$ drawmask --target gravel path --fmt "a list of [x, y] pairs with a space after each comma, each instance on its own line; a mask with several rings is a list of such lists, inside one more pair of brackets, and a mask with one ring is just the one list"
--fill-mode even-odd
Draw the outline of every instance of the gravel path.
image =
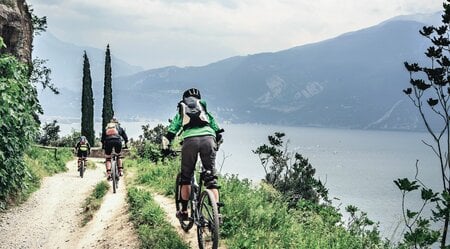
[[[104, 178], [104, 165], [98, 164], [97, 170], [87, 170], [84, 179], [79, 178], [76, 168], [76, 161], [72, 161], [67, 164], [68, 171], [51, 177], [45, 178], [40, 189], [32, 195], [26, 203], [0, 214], [0, 248], [14, 249], [39, 248], [138, 248], [138, 242], [132, 226], [128, 220], [127, 209], [125, 199], [125, 188], [123, 180], [117, 194], [113, 194], [111, 189], [107, 194], [101, 207], [97, 212], [93, 220], [84, 227], [80, 227], [82, 205], [87, 196], [91, 193], [94, 186]], [[111, 236], [111, 234], [120, 234], [120, 236]]]

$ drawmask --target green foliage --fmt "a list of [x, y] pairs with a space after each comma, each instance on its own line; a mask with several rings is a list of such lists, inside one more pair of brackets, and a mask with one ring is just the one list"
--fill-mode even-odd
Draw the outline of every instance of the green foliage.
[[309, 200], [317, 203], [321, 197], [324, 201], [328, 201], [327, 197], [328, 191], [321, 182], [321, 181], [314, 178], [315, 170], [308, 161], [308, 160], [298, 153], [295, 153], [293, 157], [291, 152], [289, 152], [287, 146], [283, 140], [285, 133], [276, 132], [273, 136], [269, 136], [268, 138], [270, 145], [265, 145], [259, 146], [256, 150], [252, 151], [259, 156], [262, 165], [266, 173], [265, 180], [284, 195], [288, 199], [292, 206], [295, 206], [297, 202], [301, 199]]
[[102, 119], [102, 133], [104, 132], [103, 130], [114, 115], [113, 105], [112, 94], [112, 78], [111, 61], [111, 57], [109, 45], [108, 43], [105, 55], [105, 65], [104, 86], [103, 98]]
[[51, 145], [55, 145], [59, 139], [60, 126], [58, 125], [56, 120], [52, 120], [54, 121], [51, 123], [45, 123], [43, 127], [42, 126], [42, 131], [39, 137], [37, 142], [42, 145], [47, 146]]
[[50, 74], [51, 76], [51, 69], [46, 66], [46, 64], [48, 60], [41, 59], [37, 57], [33, 59], [32, 64], [33, 69], [31, 73], [30, 80], [33, 84], [40, 84], [43, 88], [44, 89], [48, 88], [49, 89], [55, 94], [59, 94], [59, 90], [57, 88], [51, 81]]
[[148, 124], [142, 126], [143, 132], [143, 137], [142, 139], [158, 145], [162, 143], [162, 136], [166, 134], [168, 130], [168, 127], [161, 124], [159, 124], [155, 127], [152, 129], [150, 129], [150, 125]]
[[0, 159], [0, 208], [5, 208], [6, 203], [12, 198], [21, 194], [23, 190], [27, 188], [24, 180], [29, 173], [24, 162], [24, 153], [36, 135], [38, 129], [37, 114], [40, 110], [37, 97], [37, 93], [35, 89], [29, 82], [28, 74], [29, 70], [27, 66], [21, 63], [16, 58], [4, 54], [0, 56]]
[[34, 35], [40, 35], [41, 33], [46, 31], [47, 27], [47, 20], [46, 16], [40, 17], [34, 14], [34, 9], [30, 7], [29, 10], [29, 11], [31, 15], [31, 19]]
[[89, 60], [85, 50], [84, 54], [83, 75], [81, 110], [82, 115], [81, 120], [81, 134], [85, 136], [90, 144], [94, 145], [95, 141], [94, 120], [94, 103], [92, 87], [92, 81], [91, 77]]
[[139, 159], [141, 160], [127, 160], [127, 167], [136, 168], [137, 170], [137, 175], [136, 180], [137, 184], [145, 186], [153, 187], [158, 190], [162, 193], [166, 195], [174, 195], [174, 180], [180, 169], [179, 162], [172, 160], [168, 160], [157, 166], [153, 165], [149, 166], [146, 160]]
[[149, 124], [142, 126], [143, 131], [143, 135], [139, 136], [139, 140], [132, 142], [132, 146], [136, 155], [141, 158], [149, 160], [156, 163], [164, 159], [164, 155], [161, 152], [160, 143], [161, 145], [161, 139], [163, 135], [167, 133], [167, 126], [163, 126], [162, 124], [159, 124], [155, 127], [151, 129]]
[[165, 221], [165, 213], [153, 199], [150, 193], [144, 190], [140, 190], [135, 187], [133, 187], [128, 190], [128, 201], [130, 204], [130, 208], [133, 222], [138, 229], [138, 234], [143, 248], [159, 248], [163, 249], [168, 248], [181, 248], [179, 249], [189, 248], [178, 236], [171, 225]]
[[[450, 151], [450, 100], [450, 42], [449, 38], [450, 32], [450, 1], [446, 0], [443, 4], [444, 12], [442, 16], [442, 24], [438, 26], [425, 26], [418, 32], [429, 41], [430, 45], [425, 52], [425, 56], [429, 59], [429, 65], [425, 66], [414, 63], [405, 62], [404, 65], [410, 76], [410, 87], [403, 90], [418, 110], [428, 132], [432, 138], [432, 143], [425, 142], [437, 157], [438, 161], [436, 165], [440, 170], [440, 175], [435, 176], [436, 181], [442, 182], [441, 189], [442, 195], [436, 194], [419, 179], [419, 168], [417, 163], [415, 181], [407, 179], [398, 179], [395, 183], [402, 193], [402, 207], [407, 230], [405, 234], [403, 244], [413, 247], [432, 247], [439, 240], [441, 248], [449, 248], [448, 239], [450, 220], [450, 205], [445, 196], [450, 195], [450, 163], [449, 159]], [[404, 203], [408, 193], [420, 190], [423, 204], [418, 210], [410, 211]], [[432, 216], [425, 218], [425, 213], [431, 209]], [[434, 230], [430, 223], [435, 222], [434, 227], [442, 227], [438, 230]], [[438, 125], [431, 125], [432, 121], [439, 121]], [[440, 232], [440, 237], [435, 235]]]
[[159, 161], [162, 157], [161, 151], [159, 145], [157, 145], [148, 141], [142, 141], [144, 142], [137, 143], [135, 144], [136, 148], [136, 152], [139, 157], [145, 159], [147, 159], [155, 163]]
[[[387, 244], [381, 241], [377, 232], [357, 230], [357, 221], [353, 224], [354, 231], [348, 231], [341, 223], [341, 216], [336, 209], [329, 205], [316, 203], [311, 201], [299, 200], [295, 208], [290, 208], [288, 203], [282, 194], [270, 185], [263, 182], [258, 186], [247, 180], [241, 180], [233, 175], [218, 179], [221, 186], [221, 202], [226, 204], [221, 210], [224, 222], [220, 229], [222, 242], [226, 243], [228, 248], [303, 248], [307, 249], [338, 248], [388, 248]], [[170, 197], [174, 196], [174, 183], [180, 162], [178, 157], [174, 160], [169, 160], [158, 166], [143, 160], [127, 160], [127, 166], [136, 171], [136, 183], [144, 189], [150, 188], [154, 191], [164, 193]], [[132, 206], [141, 206], [148, 202], [151, 197], [143, 191], [135, 190], [145, 197], [134, 200]]]
[[96, 185], [91, 194], [87, 197], [83, 206], [83, 213], [82, 226], [85, 226], [93, 217], [96, 211], [100, 208], [103, 198], [106, 194], [110, 188], [110, 184], [109, 183], [105, 181], [101, 181]]
[[61, 147], [74, 147], [77, 143], [78, 142], [81, 135], [82, 134], [78, 131], [72, 130], [71, 133], [58, 139], [54, 145], [54, 146]]
[[37, 161], [40, 165], [39, 167], [41, 171], [40, 177], [48, 176], [57, 173], [62, 172], [67, 170], [66, 165], [67, 161], [73, 158], [72, 151], [68, 148], [46, 149], [36, 147], [32, 146], [27, 152], [26, 154], [29, 158]]

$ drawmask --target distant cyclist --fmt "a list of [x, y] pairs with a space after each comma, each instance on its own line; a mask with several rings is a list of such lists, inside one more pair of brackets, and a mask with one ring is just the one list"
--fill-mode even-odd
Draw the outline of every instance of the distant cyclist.
[[79, 140], [75, 146], [75, 150], [77, 154], [78, 160], [78, 171], [80, 170], [80, 166], [81, 164], [82, 158], [86, 158], [90, 153], [90, 145], [86, 137], [84, 136], [80, 136]]
[[[120, 125], [117, 119], [114, 116], [107, 125], [104, 130], [101, 141], [103, 147], [105, 151], [106, 165], [106, 171], [108, 180], [111, 180], [111, 156], [113, 149], [116, 153], [120, 154], [122, 149], [122, 139], [124, 140], [125, 144], [124, 148], [126, 148], [127, 142], [128, 142], [128, 138], [124, 129]], [[121, 159], [119, 157], [118, 163], [119, 175], [122, 176], [123, 170]]]
[[163, 139], [162, 148], [163, 146], [163, 153], [168, 153], [170, 144], [178, 132], [182, 130], [181, 134], [183, 141], [181, 156], [181, 198], [182, 210], [178, 211], [176, 215], [179, 219], [188, 220], [188, 213], [187, 211], [191, 188], [191, 181], [194, 174], [196, 162], [199, 154], [204, 168], [208, 171], [205, 177], [205, 187], [212, 190], [215, 196], [217, 202], [219, 202], [219, 195], [217, 179], [215, 168], [215, 162], [217, 146], [217, 141], [221, 141], [220, 129], [214, 118], [207, 110], [207, 106], [205, 101], [201, 99], [200, 91], [194, 88], [186, 90], [183, 94], [182, 99], [178, 104], [178, 112], [171, 122], [168, 128], [168, 132]]

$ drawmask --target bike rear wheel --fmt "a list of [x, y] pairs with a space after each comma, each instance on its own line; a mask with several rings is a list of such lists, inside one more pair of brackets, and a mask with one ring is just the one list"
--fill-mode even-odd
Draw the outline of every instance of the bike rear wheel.
[[217, 204], [214, 195], [212, 191], [207, 189], [201, 193], [199, 207], [199, 223], [197, 227], [197, 232], [199, 247], [201, 249], [210, 248], [217, 249], [219, 244], [219, 216]]
[[[189, 210], [189, 220], [185, 221], [181, 220], [179, 220], [181, 226], [184, 231], [187, 232], [192, 228], [194, 223], [193, 216], [193, 209], [192, 200], [189, 200], [188, 208]], [[176, 208], [177, 212], [181, 210], [182, 209], [181, 198], [181, 174], [178, 174], [176, 179], [175, 192], [175, 200]]]

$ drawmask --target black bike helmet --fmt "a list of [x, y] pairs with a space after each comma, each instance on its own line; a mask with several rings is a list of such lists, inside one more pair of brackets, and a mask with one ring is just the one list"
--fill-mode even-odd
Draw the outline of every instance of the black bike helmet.
[[191, 88], [187, 90], [183, 93], [183, 98], [191, 97], [191, 96], [195, 97], [199, 99], [201, 99], [201, 95], [199, 90], [195, 88]]

